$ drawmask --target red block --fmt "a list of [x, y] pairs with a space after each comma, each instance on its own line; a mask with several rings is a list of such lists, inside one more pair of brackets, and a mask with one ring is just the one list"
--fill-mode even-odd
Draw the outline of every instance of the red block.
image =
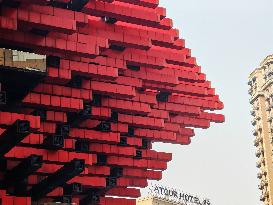
[[[0, 112], [0, 139], [16, 120], [27, 120], [30, 124], [30, 133], [3, 155], [8, 161], [7, 169], [12, 169], [32, 154], [43, 157], [42, 166], [27, 177], [27, 188], [31, 189], [45, 179], [55, 173], [72, 160], [83, 159], [85, 164], [80, 173], [70, 171], [66, 178], [64, 184], [79, 183], [86, 188], [102, 189], [102, 194], [110, 180], [113, 185], [105, 194], [119, 197], [99, 197], [99, 205], [135, 205], [135, 198], [140, 196], [139, 188], [147, 186], [147, 180], [160, 180], [168, 162], [172, 159], [172, 154], [152, 150], [152, 142], [159, 142], [188, 145], [194, 135], [194, 128], [208, 128], [211, 122], [222, 123], [225, 119], [223, 115], [214, 113], [215, 110], [223, 109], [224, 105], [197, 63], [189, 48], [185, 48], [185, 40], [179, 37], [179, 31], [172, 28], [172, 20], [166, 17], [166, 9], [159, 7], [159, 0], [118, 0], [90, 1], [78, 11], [64, 7], [70, 0], [58, 0], [54, 6], [50, 5], [44, 0], [30, 1], [18, 0], [18, 7], [12, 8], [2, 3], [0, 18], [0, 41], [9, 47], [19, 51], [23, 48], [32, 53], [47, 56], [27, 55], [29, 59], [20, 59], [20, 67], [14, 51], [4, 51], [5, 67], [14, 73], [18, 70], [25, 71], [24, 66], [28, 68], [27, 72], [21, 72], [12, 79], [27, 75], [31, 76], [29, 81], [36, 85], [28, 87], [28, 83], [19, 87], [14, 83], [14, 91], [21, 89], [23, 94], [16, 102], [10, 102], [9, 92], [6, 112]], [[31, 205], [31, 197], [6, 196], [6, 190], [1, 190], [0, 197], [3, 205]], [[39, 202], [50, 202], [64, 195], [62, 188], [55, 186], [53, 182], [48, 182], [51, 189], [40, 198]], [[85, 195], [79, 195], [72, 193], [72, 201], [78, 204]], [[118, 23], [105, 22], [98, 16], [106, 16], [118, 20]], [[47, 64], [45, 73], [38, 70], [34, 72], [29, 68], [37, 68]], [[0, 179], [4, 178], [7, 170], [0, 170]], [[10, 90], [0, 83], [0, 90], [6, 92]], [[116, 174], [116, 179], [108, 178]]]

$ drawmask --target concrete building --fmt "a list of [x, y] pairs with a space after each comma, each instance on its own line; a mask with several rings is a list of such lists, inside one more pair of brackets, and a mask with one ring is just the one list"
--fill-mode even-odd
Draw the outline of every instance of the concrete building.
[[137, 201], [137, 205], [186, 205], [182, 203], [173, 202], [175, 201], [165, 199], [163, 198], [152, 196], [147, 196], [149, 197], [139, 198]]
[[273, 55], [269, 55], [271, 56], [266, 57], [260, 65], [260, 67], [256, 69], [250, 74], [249, 79], [249, 86], [250, 84], [249, 94], [251, 95], [250, 102], [252, 106], [251, 113], [253, 117], [252, 124], [254, 127], [253, 134], [255, 137], [254, 144], [257, 148], [256, 155], [258, 159], [257, 166], [260, 170], [257, 176], [260, 179], [260, 183], [258, 187], [261, 191], [261, 195], [260, 200], [266, 205], [273, 205], [273, 154], [272, 150], [273, 146]]

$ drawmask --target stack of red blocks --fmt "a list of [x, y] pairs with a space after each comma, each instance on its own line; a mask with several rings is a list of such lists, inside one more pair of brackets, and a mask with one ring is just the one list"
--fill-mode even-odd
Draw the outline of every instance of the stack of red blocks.
[[[225, 116], [209, 112], [223, 109], [223, 104], [192, 56], [190, 49], [185, 47], [185, 41], [179, 38], [179, 33], [177, 29], [172, 28], [172, 20], [166, 17], [166, 10], [158, 5], [159, 0], [41, 0], [0, 0], [0, 43], [5, 42], [5, 48], [27, 49], [34, 53], [48, 56], [48, 60], [46, 76], [20, 100], [20, 106], [15, 111], [2, 109], [0, 113], [0, 139], [17, 120], [29, 122], [30, 132], [0, 158], [6, 163], [0, 174], [1, 187], [0, 196], [3, 205], [25, 205], [38, 204], [56, 201], [86, 205], [90, 204], [109, 205], [135, 205], [135, 198], [140, 196], [140, 188], [147, 187], [147, 180], [160, 180], [168, 162], [172, 158], [171, 154], [152, 150], [152, 142], [161, 142], [188, 145], [194, 135], [194, 128], [209, 128], [211, 122], [222, 123]], [[31, 155], [40, 156], [40, 166], [18, 177], [19, 181], [6, 182], [7, 176], [12, 176], [12, 170], [27, 170], [21, 166]], [[24, 187], [18, 191], [14, 187], [20, 185]], [[71, 169], [75, 165], [78, 171]]]

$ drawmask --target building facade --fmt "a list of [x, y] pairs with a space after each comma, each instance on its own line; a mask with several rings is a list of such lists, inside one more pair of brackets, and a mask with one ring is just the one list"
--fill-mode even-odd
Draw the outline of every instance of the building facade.
[[212, 112], [223, 109], [224, 105], [197, 63], [196, 58], [191, 55], [191, 50], [185, 46], [185, 40], [179, 36], [179, 31], [173, 27], [172, 19], [166, 17], [166, 9], [159, 5], [159, 0], [4, 0], [0, 0], [0, 182], [0, 205], [38, 205], [55, 202], [80, 205], [136, 205], [136, 200], [140, 195], [140, 188], [148, 187], [148, 180], [161, 180], [163, 171], [167, 169], [167, 164], [172, 158], [172, 154], [154, 150], [151, 143], [158, 142], [186, 145], [190, 144], [196, 128], [209, 128], [212, 122], [221, 123], [225, 120], [223, 115]]
[[251, 114], [253, 117], [252, 124], [254, 127], [253, 134], [255, 137], [254, 144], [257, 148], [256, 155], [258, 159], [256, 166], [260, 169], [258, 175], [257, 175], [260, 180], [259, 188], [261, 192], [260, 200], [266, 205], [272, 205], [273, 203], [273, 154], [272, 150], [273, 146], [273, 54], [264, 59], [259, 68], [255, 69], [249, 76], [249, 86], [250, 84], [249, 94], [251, 95], [250, 102], [252, 106], [251, 110]]
[[148, 196], [145, 196], [137, 199], [137, 205], [209, 205], [213, 204], [211, 203], [210, 199], [201, 197], [193, 194], [187, 193], [181, 190], [174, 188], [167, 187], [160, 185], [155, 184], [151, 184], [148, 188], [149, 188], [148, 192]]
[[186, 205], [182, 203], [178, 203], [170, 200], [167, 200], [163, 198], [152, 196], [147, 196], [149, 197], [139, 198], [137, 201], [137, 205]]

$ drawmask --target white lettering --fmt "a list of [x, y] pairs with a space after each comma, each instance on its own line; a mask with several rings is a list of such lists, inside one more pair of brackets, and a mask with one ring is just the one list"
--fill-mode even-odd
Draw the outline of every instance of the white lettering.
[[209, 199], [202, 200], [202, 204], [199, 197], [188, 194], [178, 191], [177, 191], [174, 189], [169, 189], [166, 187], [159, 186], [155, 185], [153, 185], [152, 188], [149, 189], [151, 193], [149, 193], [159, 197], [165, 198], [172, 201], [185, 203], [188, 205], [211, 205], [211, 203]]

